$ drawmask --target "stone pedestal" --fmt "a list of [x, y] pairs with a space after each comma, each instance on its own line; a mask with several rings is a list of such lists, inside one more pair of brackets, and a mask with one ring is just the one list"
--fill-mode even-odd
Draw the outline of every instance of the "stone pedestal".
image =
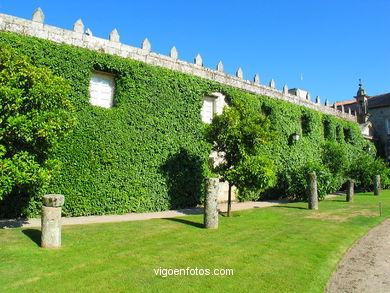
[[314, 171], [307, 174], [308, 192], [308, 208], [311, 209], [318, 210], [318, 202], [317, 183], [317, 177], [315, 172]]
[[354, 184], [353, 180], [348, 180], [347, 184], [346, 201], [349, 202], [353, 202], [354, 200]]
[[206, 179], [206, 192], [205, 196], [204, 217], [204, 227], [210, 229], [217, 229], [218, 227], [218, 213], [217, 206], [219, 187], [219, 179], [217, 178], [210, 178]]
[[45, 195], [43, 198], [42, 214], [41, 223], [41, 247], [46, 248], [61, 248], [61, 207], [64, 203], [64, 195], [50, 194], [52, 195]]
[[374, 195], [380, 195], [381, 191], [380, 175], [375, 175], [374, 178]]

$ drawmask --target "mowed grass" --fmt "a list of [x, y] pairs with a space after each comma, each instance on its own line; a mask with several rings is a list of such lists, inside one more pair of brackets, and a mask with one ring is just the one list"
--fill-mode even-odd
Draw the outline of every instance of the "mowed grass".
[[[390, 191], [384, 191], [382, 195], [356, 194], [354, 203], [346, 203], [343, 196], [321, 202], [319, 211], [307, 210], [307, 203], [292, 203], [276, 207], [264, 208], [235, 212], [233, 218], [221, 217], [219, 230], [207, 230], [202, 228], [203, 216], [190, 216], [181, 218], [102, 224], [63, 226], [62, 232], [63, 244], [61, 249], [53, 250], [39, 248], [40, 230], [33, 228], [24, 228], [0, 230], [0, 292], [311, 292], [322, 292], [335, 267], [348, 248], [359, 238], [390, 215]], [[154, 273], [157, 269], [188, 269], [209, 269], [212, 275], [213, 269], [233, 269], [234, 276], [199, 276], [193, 275], [163, 277]], [[378, 205], [381, 201], [384, 216], [379, 217]]]

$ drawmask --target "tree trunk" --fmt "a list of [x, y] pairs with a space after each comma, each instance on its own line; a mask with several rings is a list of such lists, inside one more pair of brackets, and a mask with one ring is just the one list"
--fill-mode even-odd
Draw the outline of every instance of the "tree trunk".
[[232, 216], [231, 211], [231, 198], [232, 186], [230, 182], [229, 183], [228, 198], [228, 205], [227, 212], [227, 216], [230, 217]]

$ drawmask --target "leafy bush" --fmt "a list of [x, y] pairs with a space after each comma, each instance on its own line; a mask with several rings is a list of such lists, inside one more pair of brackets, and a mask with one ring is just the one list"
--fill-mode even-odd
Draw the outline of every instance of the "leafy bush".
[[326, 166], [319, 162], [311, 162], [299, 169], [289, 174], [290, 178], [290, 186], [286, 193], [290, 199], [297, 200], [301, 200], [308, 201], [308, 193], [307, 174], [311, 172], [316, 172], [317, 178], [317, 188], [319, 200], [323, 200], [327, 194], [333, 193], [338, 190], [341, 186], [343, 182], [339, 180], [339, 177], [332, 174]]
[[8, 47], [2, 46], [0, 50], [0, 199], [12, 196], [12, 192], [17, 188], [19, 193], [24, 191], [24, 197], [28, 197], [28, 190], [33, 190], [44, 185], [51, 178], [55, 161], [48, 159], [49, 153], [58, 140], [69, 132], [75, 122], [70, 113], [72, 108], [68, 100], [69, 85], [64, 79], [53, 75], [50, 70], [33, 66], [27, 59]]
[[360, 154], [352, 164], [348, 173], [350, 177], [356, 181], [356, 188], [365, 191], [373, 191], [373, 181], [374, 175], [381, 175], [381, 182], [382, 186], [387, 187], [389, 186], [390, 171], [386, 163], [380, 158], [374, 158], [371, 154]]

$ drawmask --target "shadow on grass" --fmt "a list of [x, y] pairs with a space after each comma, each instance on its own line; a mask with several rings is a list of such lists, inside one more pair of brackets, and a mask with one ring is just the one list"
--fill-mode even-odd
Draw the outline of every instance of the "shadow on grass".
[[232, 218], [234, 217], [238, 217], [241, 215], [233, 212], [232, 212], [230, 217], [228, 216], [227, 212], [223, 212], [219, 211], [219, 215], [221, 215], [223, 217]]
[[181, 209], [175, 210], [175, 211], [182, 213], [186, 215], [198, 215], [203, 214], [204, 210], [203, 208], [189, 208], [185, 209]]
[[203, 230], [204, 226], [204, 225], [200, 223], [194, 222], [188, 220], [175, 218], [164, 218], [164, 220], [168, 220], [170, 221], [177, 222], [188, 225], [193, 226], [197, 228], [202, 228]]
[[288, 206], [283, 206], [279, 205], [277, 206], [272, 206], [275, 208], [281, 208], [294, 209], [298, 209], [307, 210], [309, 209], [304, 207]]
[[28, 237], [34, 242], [38, 245], [36, 246], [41, 246], [41, 231], [36, 229], [25, 229], [21, 231], [24, 234]]
[[14, 228], [23, 227], [24, 224], [28, 224], [29, 223], [28, 219], [0, 219], [0, 229], [5, 228]]

